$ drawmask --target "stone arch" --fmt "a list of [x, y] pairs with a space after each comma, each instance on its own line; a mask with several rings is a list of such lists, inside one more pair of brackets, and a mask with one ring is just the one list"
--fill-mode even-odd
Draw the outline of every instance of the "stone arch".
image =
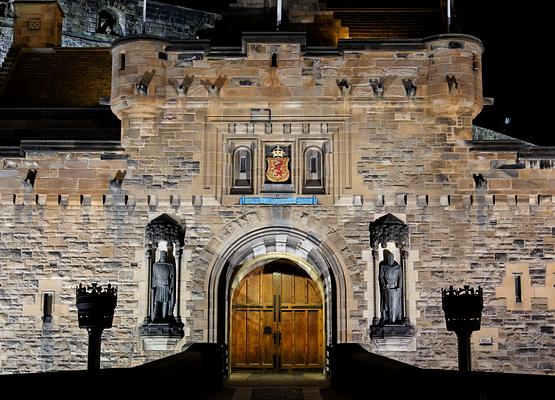
[[97, 3], [98, 9], [97, 7], [96, 13], [97, 17], [102, 11], [106, 11], [116, 18], [117, 22], [117, 27], [116, 31], [118, 35], [124, 36], [129, 33], [126, 28], [126, 14], [134, 15], [134, 13], [128, 10], [124, 2], [112, 0], [99, 0]]
[[[205, 278], [206, 291], [208, 298], [208, 341], [226, 343], [228, 339], [227, 335], [230, 298], [234, 279], [245, 264], [253, 265], [259, 262], [268, 262], [282, 258], [290, 259], [295, 262], [308, 273], [316, 282], [320, 282], [326, 308], [326, 335], [328, 343], [344, 342], [348, 339], [347, 324], [347, 310], [351, 309], [352, 295], [350, 295], [351, 286], [349, 271], [356, 264], [356, 260], [345, 242], [333, 229], [305, 211], [268, 207], [247, 213], [223, 227], [219, 233], [209, 241], [206, 248], [212, 255]], [[295, 227], [290, 222], [295, 220]]]

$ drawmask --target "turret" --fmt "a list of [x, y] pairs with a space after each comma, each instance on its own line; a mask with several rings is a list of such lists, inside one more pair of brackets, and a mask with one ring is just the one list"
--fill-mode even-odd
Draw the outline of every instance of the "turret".
[[14, 33], [13, 45], [21, 47], [40, 48], [61, 46], [63, 13], [62, 9], [57, 0], [16, 0], [14, 3], [15, 10]]
[[165, 102], [166, 68], [167, 61], [163, 51], [168, 44], [159, 38], [148, 36], [136, 36], [120, 39], [112, 44], [112, 76], [111, 103], [112, 111], [122, 120], [122, 113], [137, 114], [144, 116], [158, 114]]
[[441, 35], [435, 40], [428, 42], [430, 62], [427, 91], [432, 108], [436, 114], [449, 116], [469, 114], [474, 118], [481, 110], [483, 106], [481, 57], [483, 50], [482, 43], [474, 37], [465, 35]]

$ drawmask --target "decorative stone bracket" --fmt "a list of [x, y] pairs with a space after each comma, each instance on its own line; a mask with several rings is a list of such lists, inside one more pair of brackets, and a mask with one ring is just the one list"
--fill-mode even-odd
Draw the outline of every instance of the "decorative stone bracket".
[[149, 85], [156, 72], [156, 71], [153, 67], [152, 71], [145, 71], [139, 83], [136, 84], [136, 89], [138, 94], [145, 96], [147, 96], [148, 88]]
[[374, 96], [377, 97], [383, 97], [385, 92], [384, 78], [379, 78], [381, 79], [369, 79], [369, 82], [372, 88]]
[[213, 96], [219, 96], [221, 88], [223, 87], [227, 79], [227, 77], [225, 76], [221, 76], [221, 75], [216, 78], [214, 82], [208, 79], [202, 80], [201, 79], [201, 84], [205, 87], [209, 94]]
[[415, 85], [411, 79], [402, 79], [402, 82], [405, 89], [406, 95], [407, 97], [412, 98], [416, 97], [417, 86]]

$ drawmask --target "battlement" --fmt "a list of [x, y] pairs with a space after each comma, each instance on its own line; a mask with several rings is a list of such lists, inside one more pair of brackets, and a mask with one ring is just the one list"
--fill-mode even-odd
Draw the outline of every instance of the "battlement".
[[[494, 212], [498, 210], [502, 211], [527, 208], [531, 213], [535, 210], [555, 210], [555, 196], [551, 194], [462, 194], [430, 195], [426, 194], [410, 195], [398, 193], [396, 194], [377, 194], [368, 198], [358, 195], [342, 199], [334, 204], [323, 196], [315, 196], [317, 206], [361, 209], [379, 212], [384, 210], [393, 208], [399, 212], [430, 208], [435, 212], [441, 209], [445, 211], [464, 209], [469, 211], [480, 208], [486, 208]], [[80, 193], [33, 193], [25, 192], [0, 194], [2, 206], [47, 207], [85, 207], [102, 208], [125, 207], [131, 210], [137, 207], [142, 207], [166, 209], [171, 208], [175, 210], [197, 207], [210, 207], [230, 209], [234, 207], [239, 207], [244, 210], [249, 209], [249, 205], [241, 205], [241, 196], [234, 196], [234, 201], [228, 201], [227, 205], [222, 205], [207, 196], [190, 194], [185, 192], [148, 192], [137, 194], [125, 191], [116, 193], [112, 192]], [[301, 205], [289, 205], [293, 207], [306, 207]], [[256, 207], [265, 207], [258, 203]], [[268, 203], [267, 207], [276, 207]], [[310, 208], [315, 206], [306, 206]]]
[[211, 48], [206, 41], [198, 40], [173, 43], [146, 36], [127, 37], [112, 44], [112, 109], [120, 119], [123, 113], [157, 113], [177, 105], [208, 109], [217, 103], [233, 102], [234, 107], [267, 101], [307, 102], [354, 102], [359, 107], [371, 107], [378, 103], [383, 107], [392, 108], [409, 105], [426, 109], [443, 116], [468, 115], [475, 116], [482, 109], [481, 56], [483, 49], [480, 40], [466, 35], [441, 35], [418, 40], [399, 41], [341, 40], [336, 48], [312, 48], [306, 46], [306, 40], [301, 33], [245, 33], [242, 48]]

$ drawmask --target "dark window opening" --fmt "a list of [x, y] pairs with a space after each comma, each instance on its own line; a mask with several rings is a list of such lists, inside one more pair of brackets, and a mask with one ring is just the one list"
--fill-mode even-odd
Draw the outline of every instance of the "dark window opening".
[[240, 159], [240, 173], [246, 173], [247, 165], [247, 161], [246, 156], [241, 156]]
[[517, 303], [521, 303], [522, 301], [522, 292], [521, 281], [521, 277], [520, 275], [516, 275], [514, 276], [515, 282], [515, 300]]
[[311, 156], [310, 161], [310, 173], [316, 173], [317, 171], [317, 157], [315, 156]]
[[43, 295], [43, 322], [51, 322], [52, 320], [53, 302], [54, 294], [50, 292], [44, 292]]

